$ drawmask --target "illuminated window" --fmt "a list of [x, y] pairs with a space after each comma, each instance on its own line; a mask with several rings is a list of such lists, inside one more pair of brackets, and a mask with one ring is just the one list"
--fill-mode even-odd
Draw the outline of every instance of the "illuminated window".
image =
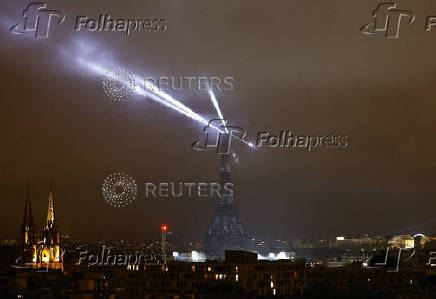
[[46, 248], [43, 252], [42, 257], [42, 261], [45, 262], [49, 262], [49, 253], [47, 249]]

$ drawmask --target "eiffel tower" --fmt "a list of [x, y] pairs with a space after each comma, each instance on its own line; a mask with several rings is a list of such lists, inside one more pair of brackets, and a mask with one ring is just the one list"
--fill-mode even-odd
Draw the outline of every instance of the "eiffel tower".
[[[249, 250], [249, 237], [245, 232], [241, 223], [240, 223], [237, 209], [234, 204], [234, 200], [233, 195], [228, 192], [220, 192], [220, 197], [217, 201], [215, 208], [215, 214], [213, 223], [206, 235], [205, 240], [205, 251], [208, 259], [214, 259], [223, 258], [226, 250]], [[221, 190], [223, 190], [224, 183], [225, 184], [231, 183], [231, 153], [224, 154], [220, 154], [220, 170]]]

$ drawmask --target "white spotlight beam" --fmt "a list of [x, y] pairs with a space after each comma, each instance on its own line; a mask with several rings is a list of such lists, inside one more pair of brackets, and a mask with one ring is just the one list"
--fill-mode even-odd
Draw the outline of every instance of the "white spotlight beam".
[[217, 100], [215, 94], [214, 94], [212, 89], [209, 89], [209, 93], [212, 103], [215, 108], [220, 119], [221, 119], [226, 132], [227, 133], [228, 133], [228, 129], [227, 129], [223, 114], [222, 113], [219, 107], [218, 101]]

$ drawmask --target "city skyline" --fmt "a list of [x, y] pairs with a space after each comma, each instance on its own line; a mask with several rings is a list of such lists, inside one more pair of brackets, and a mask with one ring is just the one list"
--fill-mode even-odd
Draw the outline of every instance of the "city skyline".
[[[265, 10], [261, 2], [255, 0], [248, 9], [233, 3], [226, 7], [211, 3], [198, 6], [192, 2], [182, 6], [139, 4], [128, 7], [110, 1], [113, 18], [135, 16], [136, 8], [166, 19], [167, 30], [153, 35], [140, 31], [127, 36], [113, 32], [74, 31], [75, 15], [100, 16], [101, 7], [91, 3], [85, 10], [59, 0], [52, 8], [67, 13], [67, 18], [44, 40], [9, 33], [10, 26], [19, 22], [26, 3], [2, 3], [1, 60], [3, 68], [1, 84], [5, 104], [0, 111], [0, 127], [6, 144], [2, 149], [1, 196], [4, 207], [0, 223], [0, 236], [12, 237], [20, 223], [13, 215], [20, 215], [25, 177], [32, 177], [36, 215], [41, 215], [45, 184], [51, 176], [56, 180], [59, 213], [63, 215], [61, 226], [71, 235], [91, 239], [97, 236], [151, 236], [144, 227], [154, 228], [167, 221], [184, 236], [200, 239], [209, 226], [214, 207], [213, 201], [186, 200], [182, 202], [146, 200], [139, 194], [133, 205], [117, 210], [107, 206], [100, 193], [103, 179], [115, 172], [125, 172], [139, 182], [140, 192], [144, 182], [213, 182], [219, 179], [216, 172], [217, 158], [213, 152], [194, 152], [190, 146], [203, 132], [203, 126], [194, 121], [148, 99], [132, 98], [123, 102], [115, 102], [106, 96], [101, 87], [102, 76], [90, 72], [76, 60], [79, 55], [106, 68], [114, 64], [126, 67], [143, 77], [215, 76], [233, 78], [234, 90], [215, 91], [225, 118], [233, 125], [245, 128], [249, 141], [254, 141], [259, 131], [267, 131], [277, 135], [286, 130], [305, 135], [343, 134], [348, 136], [349, 146], [341, 151], [320, 150], [308, 152], [292, 148], [247, 148], [238, 144], [234, 147], [240, 161], [236, 167], [234, 179], [241, 219], [248, 230], [260, 236], [270, 234], [307, 237], [365, 233], [378, 234], [434, 219], [435, 200], [433, 155], [436, 145], [432, 137], [434, 124], [432, 34], [414, 26], [406, 27], [398, 40], [363, 35], [357, 30], [367, 23], [375, 6], [360, 2], [356, 7], [336, 1], [318, 15], [315, 3], [285, 4]], [[206, 91], [199, 90], [167, 91], [208, 120], [218, 117]], [[276, 21], [258, 30], [249, 26], [258, 16], [273, 16]], [[432, 14], [432, 7], [415, 3], [403, 8], [415, 11], [420, 17]], [[226, 15], [227, 23], [222, 27], [220, 17], [206, 18], [201, 12], [202, 8]], [[357, 14], [330, 19], [335, 13], [332, 7], [342, 7]], [[285, 11], [313, 11], [308, 15], [295, 15], [290, 19]], [[326, 25], [322, 27], [307, 21], [317, 17]], [[282, 49], [279, 54], [270, 41], [273, 36]], [[253, 33], [242, 37], [230, 27]], [[210, 24], [210, 34], [203, 34], [203, 23]], [[190, 17], [180, 19], [180, 10]], [[343, 40], [347, 40], [346, 46], [336, 47]], [[410, 48], [412, 41], [423, 46]], [[239, 59], [248, 56], [251, 64]], [[248, 13], [241, 19], [237, 13]], [[187, 29], [181, 33], [176, 27]]]

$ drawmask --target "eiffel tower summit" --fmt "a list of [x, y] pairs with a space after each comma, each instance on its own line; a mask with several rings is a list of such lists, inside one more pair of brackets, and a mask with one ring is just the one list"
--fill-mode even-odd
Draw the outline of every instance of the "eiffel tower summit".
[[[239, 219], [238, 211], [235, 205], [233, 194], [226, 192], [222, 192], [223, 188], [221, 188], [220, 196], [216, 203], [214, 219], [212, 225], [208, 231], [205, 238], [205, 251], [208, 259], [216, 259], [223, 258], [226, 250], [249, 250], [249, 237], [245, 231]], [[231, 183], [231, 152], [220, 154], [220, 169], [219, 167], [220, 174], [221, 186]], [[225, 134], [226, 138], [229, 138], [228, 134]]]

